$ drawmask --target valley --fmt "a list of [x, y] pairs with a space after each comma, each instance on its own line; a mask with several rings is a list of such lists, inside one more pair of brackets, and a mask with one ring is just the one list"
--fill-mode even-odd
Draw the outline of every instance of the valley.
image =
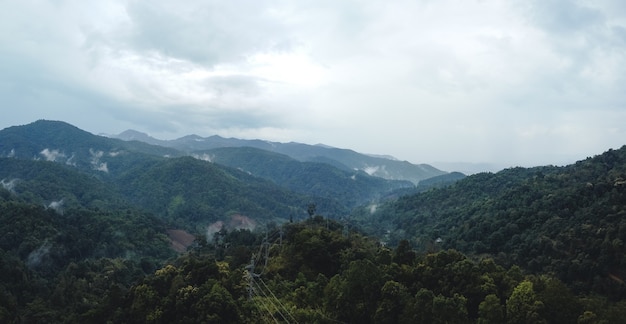
[[165, 142], [131, 130], [114, 137], [97, 136], [63, 122], [42, 120], [0, 130], [0, 254], [0, 321], [8, 323], [33, 322], [61, 323], [138, 322], [225, 323], [291, 322], [308, 323], [617, 323], [626, 316], [626, 217], [626, 145], [563, 167], [510, 168], [494, 173], [463, 174], [328, 146], [192, 136]]

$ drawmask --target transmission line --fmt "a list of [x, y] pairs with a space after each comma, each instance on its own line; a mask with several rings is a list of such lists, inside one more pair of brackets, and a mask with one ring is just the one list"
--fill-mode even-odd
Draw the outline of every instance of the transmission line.
[[269, 292], [282, 308], [291, 318], [295, 323], [298, 323], [296, 319], [291, 315], [289, 311], [275, 295], [269, 288], [262, 279], [262, 278], [259, 277], [258, 279]]
[[[267, 292], [263, 290], [263, 289], [255, 279], [256, 278], [252, 278], [252, 282], [256, 285], [266, 299], [264, 300], [267, 302], [272, 306], [273, 306], [274, 310], [280, 315], [285, 322], [290, 323], [286, 316], [283, 314], [279, 308], [270, 297]], [[266, 307], [272, 316], [273, 317], [274, 317], [269, 310], [268, 307]], [[271, 293], [269, 289], [267, 290]], [[292, 318], [291, 314], [289, 314]], [[275, 297], [274, 298], [277, 300]]]

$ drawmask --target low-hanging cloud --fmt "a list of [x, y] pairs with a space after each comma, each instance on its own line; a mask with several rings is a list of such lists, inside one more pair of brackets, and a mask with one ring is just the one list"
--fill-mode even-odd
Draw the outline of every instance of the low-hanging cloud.
[[66, 157], [66, 155], [59, 150], [55, 149], [50, 149], [46, 148], [40, 152], [40, 156], [41, 154], [45, 159], [47, 161], [57, 162], [58, 160], [67, 158]]
[[64, 203], [64, 199], [61, 199], [57, 201], [53, 201], [48, 204], [47, 208], [53, 209], [57, 213], [62, 215], [64, 211], [63, 207]]
[[5, 189], [12, 193], [15, 193], [15, 187], [20, 180], [16, 178], [8, 180], [6, 179], [4, 179], [0, 180], [0, 185]]
[[26, 265], [30, 268], [34, 268], [39, 266], [45, 259], [49, 255], [52, 245], [47, 239], [37, 248], [29, 253], [26, 260]]
[[97, 150], [90, 148], [89, 150], [91, 157], [91, 161], [92, 169], [103, 172], [108, 173], [109, 171], [108, 169], [107, 162], [101, 162], [100, 160], [104, 155], [105, 154], [103, 151]]

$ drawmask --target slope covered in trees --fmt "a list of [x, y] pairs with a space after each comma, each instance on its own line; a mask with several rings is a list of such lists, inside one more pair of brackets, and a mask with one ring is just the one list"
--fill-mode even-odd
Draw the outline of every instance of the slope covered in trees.
[[[44, 160], [78, 171], [101, 180], [107, 191], [121, 192], [131, 202], [169, 220], [179, 220], [179, 224], [192, 228], [197, 220], [203, 220], [201, 226], [234, 213], [259, 216], [258, 221], [265, 221], [275, 218], [283, 220], [307, 216], [303, 206], [313, 203], [328, 216], [339, 217], [346, 214], [356, 205], [385, 195], [393, 189], [413, 186], [409, 181], [392, 181], [370, 176], [363, 172], [345, 171], [325, 163], [301, 162], [276, 153], [250, 148], [228, 148], [193, 154], [200, 159], [194, 162], [189, 158], [183, 158], [187, 153], [168, 148], [135, 141], [124, 141], [94, 135], [63, 122], [42, 120], [29, 124], [0, 130], [0, 157], [23, 161]], [[205, 154], [215, 156], [214, 162], [200, 161]], [[238, 168], [254, 175], [247, 175]]]
[[299, 161], [306, 162], [319, 162], [331, 165], [347, 171], [359, 170], [367, 172], [371, 175], [391, 180], [403, 180], [410, 181], [417, 185], [419, 181], [447, 173], [427, 164], [413, 164], [406, 161], [399, 161], [391, 157], [373, 156], [359, 153], [349, 149], [343, 149], [322, 145], [311, 145], [293, 142], [286, 143], [272, 142], [261, 140], [247, 140], [232, 138], [224, 138], [216, 135], [208, 137], [201, 137], [197, 135], [190, 135], [174, 140], [158, 140], [139, 132], [129, 130], [116, 137], [128, 140], [138, 140], [167, 147], [175, 148], [188, 153], [195, 153], [220, 148], [250, 147], [286, 155]]
[[418, 249], [425, 250], [453, 248], [473, 256], [491, 255], [504, 265], [517, 264], [533, 273], [553, 273], [577, 292], [594, 291], [618, 300], [625, 298], [626, 288], [623, 283], [626, 276], [625, 250], [626, 226], [626, 146], [565, 167], [512, 168], [494, 174], [488, 173], [473, 175], [448, 187], [401, 198], [394, 202], [380, 206], [374, 211], [363, 209], [355, 215], [379, 225], [369, 227], [391, 231], [387, 235], [392, 239], [408, 238]]
[[306, 217], [306, 205], [314, 201], [323, 210], [337, 216], [348, 210], [334, 200], [321, 197], [315, 197], [294, 193], [269, 181], [251, 176], [244, 172], [188, 157], [182, 157], [135, 165], [123, 173], [116, 181], [122, 193], [132, 202], [145, 209], [178, 225], [203, 232], [207, 225], [232, 214], [242, 214], [262, 223], [272, 221], [283, 222], [290, 218], [300, 219]]
[[[163, 148], [97, 137], [64, 124], [43, 122], [43, 130], [35, 136], [19, 128], [0, 131], [0, 291], [0, 322], [91, 323], [113, 322], [162, 323], [168, 322], [247, 323], [269, 322], [330, 323], [617, 323], [626, 317], [625, 285], [626, 193], [626, 146], [566, 167], [513, 168], [494, 174], [479, 174], [451, 183], [464, 175], [452, 174], [414, 188], [392, 202], [360, 208], [346, 219], [351, 195], [340, 190], [366, 194], [376, 180], [352, 179], [348, 171], [299, 162], [270, 152], [230, 152], [232, 161], [243, 158], [250, 161], [231, 167], [173, 154], [169, 158]], [[246, 215], [266, 222], [255, 231], [224, 228], [205, 236], [207, 224], [234, 214]], [[183, 227], [198, 236], [190, 252], [175, 255], [166, 234], [168, 229]], [[285, 170], [319, 176], [309, 182], [271, 169], [271, 158]], [[295, 192], [290, 187], [319, 186], [321, 191]], [[266, 173], [266, 180], [253, 173]]]
[[336, 168], [327, 163], [305, 162], [298, 161], [285, 155], [248, 147], [240, 148], [221, 148], [200, 152], [209, 156], [213, 162], [239, 169], [257, 176], [271, 180], [293, 191], [320, 197], [333, 197], [349, 208], [375, 200], [395, 189], [414, 187], [412, 183], [408, 181], [387, 180], [382, 178], [369, 176], [365, 172], [354, 170], [348, 171]]
[[[98, 259], [71, 264], [49, 281], [20, 281], [27, 289], [15, 293], [9, 281], [3, 282], [4, 298], [10, 298], [0, 309], [0, 320], [8, 323], [22, 321], [94, 323], [103, 322], [150, 323], [271, 323], [275, 322], [308, 323], [617, 323], [626, 316], [626, 304], [611, 302], [604, 298], [592, 295], [576, 295], [557, 278], [547, 275], [527, 275], [517, 266], [503, 267], [489, 258], [473, 260], [454, 250], [447, 250], [426, 254], [415, 253], [407, 241], [403, 241], [393, 250], [380, 245], [374, 240], [355, 232], [346, 232], [339, 223], [317, 216], [309, 220], [268, 229], [265, 233], [252, 233], [246, 230], [224, 231], [218, 243], [200, 246], [163, 266], [149, 275], [137, 277], [137, 270], [123, 259]], [[27, 266], [8, 271], [14, 279], [30, 275]], [[50, 286], [47, 292], [38, 289]], [[249, 263], [253, 254], [254, 266]]]

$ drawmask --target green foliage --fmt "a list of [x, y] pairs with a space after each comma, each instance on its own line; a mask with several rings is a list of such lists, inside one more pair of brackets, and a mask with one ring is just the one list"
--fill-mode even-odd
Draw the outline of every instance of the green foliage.
[[406, 181], [389, 180], [371, 176], [362, 171], [346, 170], [335, 167], [327, 163], [301, 162], [284, 155], [250, 147], [226, 147], [197, 153], [210, 155], [214, 162], [250, 172], [255, 175], [272, 181], [279, 185], [294, 191], [313, 196], [331, 198], [349, 208], [377, 199], [395, 189], [413, 187], [413, 183]]
[[487, 255], [508, 266], [517, 264], [533, 274], [553, 273], [577, 293], [594, 292], [618, 301], [626, 296], [626, 287], [623, 283], [626, 273], [625, 252], [623, 243], [626, 236], [626, 146], [566, 167], [511, 168], [494, 174], [486, 173], [470, 176], [450, 186], [400, 198], [375, 209], [362, 209], [353, 214], [352, 219], [362, 222], [370, 222], [367, 227], [369, 233], [383, 237], [393, 246], [403, 239], [408, 239], [418, 251], [427, 252], [450, 248], [478, 257]]
[[478, 324], [495, 324], [504, 322], [504, 314], [503, 307], [500, 302], [500, 299], [494, 294], [488, 294], [485, 298], [479, 305], [479, 317], [477, 321]]
[[[363, 193], [371, 194], [367, 181], [354, 188], [341, 181], [348, 174], [314, 164], [294, 164], [284, 179], [323, 195], [336, 195], [331, 199], [295, 193], [269, 181], [226, 167], [190, 158], [163, 158], [158, 147], [112, 141], [54, 122], [38, 122], [28, 130], [13, 128], [0, 132], [0, 155], [13, 157], [0, 159], [0, 322], [91, 323], [113, 322], [136, 323], [251, 323], [281, 321], [307, 323], [620, 323], [626, 316], [625, 258], [626, 222], [626, 147], [566, 167], [514, 168], [495, 174], [477, 174], [446, 187], [400, 198], [390, 204], [366, 206], [342, 224], [334, 220]], [[238, 212], [266, 222], [261, 231], [223, 229], [206, 242], [206, 224]], [[165, 232], [173, 223], [196, 232], [199, 245], [180, 256], [173, 253]], [[380, 236], [368, 237], [355, 230], [357, 222], [371, 222], [367, 227]], [[46, 147], [62, 158], [54, 163], [42, 161]], [[97, 155], [108, 171], [96, 170], [89, 160]], [[322, 180], [300, 178], [307, 171], [325, 175]], [[347, 185], [345, 195], [337, 191], [341, 185]], [[307, 218], [308, 205], [315, 207]], [[326, 188], [319, 184], [335, 181]]]
[[[245, 215], [255, 220], [268, 222], [277, 219], [285, 219], [295, 212], [298, 218], [305, 218], [304, 208], [312, 198], [293, 193], [268, 181], [253, 177], [245, 173], [189, 157], [183, 157], [139, 164], [128, 170], [116, 180], [121, 192], [131, 201], [171, 222], [194, 231], [199, 231], [209, 224], [234, 213]], [[324, 203], [325, 210], [334, 213], [343, 210], [338, 204], [320, 198], [320, 204]]]

